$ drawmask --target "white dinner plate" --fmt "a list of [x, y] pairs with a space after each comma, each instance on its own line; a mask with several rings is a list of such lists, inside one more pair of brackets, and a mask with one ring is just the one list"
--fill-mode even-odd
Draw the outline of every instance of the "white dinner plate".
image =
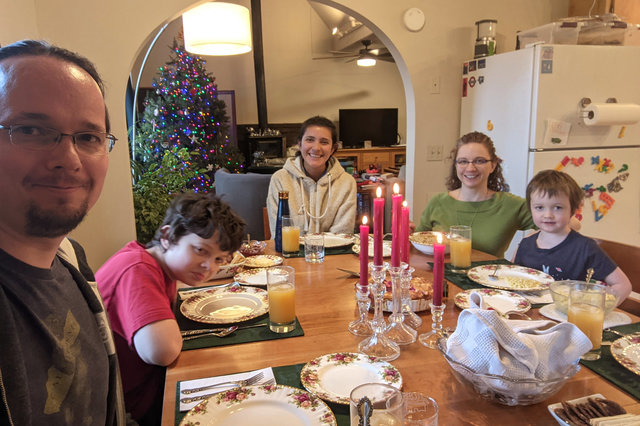
[[193, 321], [210, 324], [226, 324], [244, 321], [258, 317], [268, 312], [268, 296], [265, 290], [253, 287], [231, 286], [222, 288], [213, 288], [196, 294], [182, 302], [180, 310], [183, 315]]
[[[548, 410], [554, 418], [560, 425], [565, 426], [571, 426], [564, 421], [555, 413], [555, 409], [562, 408], [562, 403], [555, 403], [547, 406]], [[568, 402], [573, 404], [577, 404], [587, 402], [589, 398], [602, 398], [604, 399], [603, 395], [599, 394], [595, 394], [587, 396], [567, 401]]]
[[351, 391], [360, 384], [369, 383], [379, 383], [388, 384], [399, 389], [402, 387], [402, 377], [399, 371], [390, 363], [363, 354], [342, 352], [324, 355], [305, 364], [301, 371], [301, 382], [306, 389], [325, 400], [340, 404], [348, 405]]
[[[604, 317], [603, 329], [620, 325], [631, 324], [631, 318], [623, 312], [613, 311]], [[567, 314], [563, 313], [556, 309], [555, 304], [552, 303], [544, 306], [538, 310], [540, 314], [550, 319], [560, 322], [566, 322], [568, 318]]]
[[489, 306], [500, 313], [511, 311], [522, 313], [524, 313], [530, 310], [531, 306], [530, 302], [522, 296], [515, 293], [502, 290], [492, 289], [473, 289], [471, 290], [466, 290], [456, 294], [454, 301], [455, 305], [462, 309], [466, 309], [470, 307], [469, 297], [470, 293], [475, 292], [480, 293], [484, 302]]
[[624, 367], [635, 374], [640, 375], [640, 333], [635, 333], [618, 339], [612, 343], [610, 348], [614, 359], [620, 363]]
[[299, 425], [324, 426], [337, 426], [336, 418], [324, 401], [317, 397], [303, 390], [283, 385], [263, 385], [236, 388], [216, 394], [199, 404], [187, 413], [181, 422], [180, 426], [195, 425], [225, 426], [240, 425], [252, 425], [295, 426]]
[[[468, 278], [487, 287], [520, 292], [544, 290], [548, 288], [550, 283], [554, 281], [553, 277], [538, 270], [517, 265], [490, 264], [477, 266], [466, 271]], [[497, 266], [498, 268], [496, 275], [497, 279], [490, 278], [489, 275], [493, 274]]]
[[279, 265], [283, 263], [283, 258], [279, 256], [273, 255], [257, 255], [253, 256], [247, 257], [245, 261], [244, 266], [254, 268], [265, 268]]
[[[383, 257], [391, 257], [391, 241], [383, 241], [382, 250]], [[368, 253], [369, 257], [374, 257], [374, 244], [371, 238], [369, 242]], [[356, 254], [360, 253], [360, 243], [355, 243], [352, 247], [352, 251]]]

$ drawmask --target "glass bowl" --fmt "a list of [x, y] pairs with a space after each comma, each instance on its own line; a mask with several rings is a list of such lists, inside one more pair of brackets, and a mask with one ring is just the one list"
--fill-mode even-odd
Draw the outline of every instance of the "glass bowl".
[[[565, 280], [561, 281], [556, 281], [551, 283], [549, 287], [550, 292], [553, 299], [556, 310], [564, 314], [567, 314], [568, 308], [568, 297], [571, 287], [575, 284], [585, 283], [584, 281], [570, 280]], [[606, 295], [605, 306], [605, 316], [612, 312], [618, 302], [618, 298], [612, 291], [611, 287], [605, 286]], [[598, 284], [602, 284], [601, 282], [597, 282]]]
[[249, 241], [244, 241], [239, 249], [240, 253], [247, 257], [252, 256], [263, 254], [267, 244], [266, 241], [251, 240]]
[[445, 358], [451, 368], [452, 373], [461, 384], [478, 393], [481, 397], [507, 406], [530, 405], [542, 402], [552, 396], [561, 389], [565, 382], [577, 373], [580, 369], [578, 362], [569, 366], [563, 373], [556, 377], [544, 380], [538, 379], [514, 379], [503, 376], [479, 373], [449, 357], [446, 353], [446, 344], [447, 338], [440, 338], [438, 342], [438, 348]]

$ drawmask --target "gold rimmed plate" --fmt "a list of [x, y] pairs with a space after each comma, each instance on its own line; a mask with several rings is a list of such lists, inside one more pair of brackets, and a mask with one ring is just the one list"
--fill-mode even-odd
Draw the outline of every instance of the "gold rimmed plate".
[[180, 307], [181, 313], [187, 318], [197, 322], [211, 324], [227, 324], [246, 321], [268, 313], [268, 296], [265, 290], [253, 287], [231, 286], [222, 288], [213, 288], [196, 294], [183, 301]]
[[[546, 290], [554, 280], [551, 276], [545, 273], [534, 269], [517, 265], [491, 264], [473, 267], [467, 271], [468, 278], [487, 287], [520, 292]], [[495, 273], [495, 277], [489, 277]]]

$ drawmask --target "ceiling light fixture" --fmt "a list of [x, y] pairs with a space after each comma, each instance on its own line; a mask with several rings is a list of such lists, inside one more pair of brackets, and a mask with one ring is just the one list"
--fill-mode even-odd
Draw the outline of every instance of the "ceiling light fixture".
[[250, 13], [246, 7], [239, 5], [221, 2], [207, 2], [182, 14], [185, 49], [194, 54], [219, 56], [234, 55], [250, 52], [252, 48]]
[[357, 65], [363, 67], [368, 67], [375, 66], [376, 64], [376, 59], [373, 58], [369, 56], [364, 56], [364, 57], [357, 59]]

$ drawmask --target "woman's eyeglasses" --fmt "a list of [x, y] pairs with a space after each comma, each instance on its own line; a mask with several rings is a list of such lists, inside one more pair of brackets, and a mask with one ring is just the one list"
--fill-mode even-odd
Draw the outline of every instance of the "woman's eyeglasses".
[[459, 159], [455, 160], [456, 165], [460, 167], [466, 167], [471, 163], [476, 167], [484, 165], [492, 161], [489, 159], [481, 158], [477, 158], [471, 161], [470, 161], [466, 159]]

